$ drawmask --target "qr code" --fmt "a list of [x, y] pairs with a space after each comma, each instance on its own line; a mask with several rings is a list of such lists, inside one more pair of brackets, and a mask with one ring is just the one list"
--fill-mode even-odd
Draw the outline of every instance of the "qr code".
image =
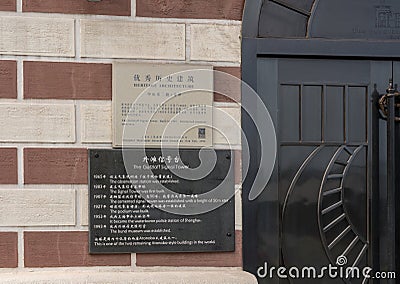
[[198, 128], [198, 138], [201, 139], [205, 139], [206, 137], [206, 133], [205, 128]]

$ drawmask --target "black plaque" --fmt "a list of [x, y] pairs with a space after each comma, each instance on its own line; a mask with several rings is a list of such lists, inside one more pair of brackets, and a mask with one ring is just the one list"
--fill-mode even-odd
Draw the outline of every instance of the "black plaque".
[[181, 175], [200, 166], [199, 150], [189, 149], [179, 150], [178, 155], [166, 154], [158, 149], [144, 150], [139, 149], [119, 150], [110, 150], [89, 150], [89, 176], [90, 198], [89, 210], [90, 218], [90, 253], [152, 252], [181, 252], [234, 251], [235, 238], [234, 213], [234, 198], [233, 153], [228, 150], [215, 150], [216, 162], [207, 175], [199, 179], [186, 178]]

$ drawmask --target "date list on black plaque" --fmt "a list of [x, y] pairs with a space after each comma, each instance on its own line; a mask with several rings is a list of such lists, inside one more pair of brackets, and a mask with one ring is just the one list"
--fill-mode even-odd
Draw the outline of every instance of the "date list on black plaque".
[[90, 199], [89, 206], [90, 226], [89, 247], [91, 253], [152, 252], [188, 252], [233, 251], [235, 242], [234, 209], [234, 185], [233, 154], [230, 150], [194, 149], [128, 149], [124, 150], [92, 149], [89, 153], [89, 179]]

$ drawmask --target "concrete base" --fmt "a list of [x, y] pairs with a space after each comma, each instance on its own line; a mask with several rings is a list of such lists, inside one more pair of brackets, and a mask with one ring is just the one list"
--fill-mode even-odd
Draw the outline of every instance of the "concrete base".
[[185, 283], [194, 284], [257, 284], [256, 278], [252, 275], [246, 272], [240, 271], [214, 270], [216, 271], [179, 271], [157, 272], [97, 272], [93, 271], [87, 272], [68, 271], [64, 272], [27, 272], [5, 273], [0, 273], [0, 280], [1, 284], [187, 284]]

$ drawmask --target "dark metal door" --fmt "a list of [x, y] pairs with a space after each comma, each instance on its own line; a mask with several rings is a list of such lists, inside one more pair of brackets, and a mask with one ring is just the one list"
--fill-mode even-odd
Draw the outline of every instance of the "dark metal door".
[[[387, 243], [394, 239], [394, 224], [389, 224], [386, 220], [394, 220], [395, 213], [390, 205], [390, 199], [395, 200], [396, 176], [396, 137], [395, 126], [386, 127], [387, 122], [379, 118], [378, 101], [380, 94], [385, 92], [390, 78], [400, 81], [400, 64], [383, 61], [316, 59], [284, 59], [258, 58], [257, 63], [257, 91], [269, 109], [277, 130], [278, 148], [276, 167], [270, 182], [257, 200], [251, 201], [244, 198], [244, 259], [245, 269], [255, 273], [268, 262], [268, 267], [313, 267], [318, 270], [331, 265], [342, 267], [356, 266], [361, 269], [370, 266], [377, 270], [384, 268], [390, 271], [390, 257], [394, 257], [394, 249]], [[292, 279], [291, 283], [367, 283], [363, 277], [349, 281], [342, 278], [325, 277], [321, 279]], [[274, 280], [259, 276], [259, 283], [285, 283], [289, 281], [275, 276]], [[245, 180], [243, 188], [245, 197], [251, 181]], [[254, 149], [249, 154], [257, 154]]]

